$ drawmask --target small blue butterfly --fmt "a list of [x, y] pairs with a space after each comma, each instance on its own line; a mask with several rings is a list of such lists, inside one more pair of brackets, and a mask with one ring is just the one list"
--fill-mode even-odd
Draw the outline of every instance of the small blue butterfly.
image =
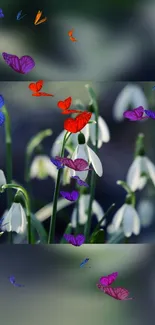
[[9, 279], [10, 283], [14, 285], [15, 286], [20, 287], [24, 287], [24, 285], [16, 283], [15, 277], [14, 276], [10, 276]]
[[4, 99], [2, 95], [0, 95], [0, 108], [2, 108], [4, 104]]
[[89, 258], [87, 258], [83, 260], [80, 265], [80, 268], [84, 266], [89, 260]]
[[2, 9], [0, 7], [0, 18], [4, 18], [4, 15]]
[[52, 163], [56, 166], [58, 170], [64, 168], [64, 167], [61, 162], [56, 159], [52, 158], [50, 159]]
[[16, 20], [21, 20], [24, 16], [28, 15], [26, 14], [22, 16], [21, 17], [22, 11], [22, 10], [18, 12], [17, 15]]

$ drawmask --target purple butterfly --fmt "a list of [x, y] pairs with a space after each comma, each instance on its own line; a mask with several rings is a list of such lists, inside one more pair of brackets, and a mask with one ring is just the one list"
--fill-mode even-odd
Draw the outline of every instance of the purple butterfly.
[[24, 287], [24, 285], [16, 283], [15, 277], [14, 276], [10, 276], [9, 279], [10, 283], [14, 285], [15, 286], [20, 287]]
[[15, 71], [22, 74], [26, 74], [32, 70], [34, 68], [35, 64], [34, 60], [29, 56], [28, 55], [22, 56], [20, 59], [18, 56], [6, 53], [7, 52], [3, 52], [2, 54], [3, 58], [5, 61], [7, 65], [8, 65]]
[[72, 178], [77, 180], [78, 185], [81, 186], [89, 187], [89, 185], [85, 182], [78, 177], [80, 176], [72, 176]]
[[123, 113], [123, 116], [131, 121], [143, 120], [144, 119], [149, 118], [145, 116], [144, 118], [143, 116], [144, 112], [144, 108], [141, 106], [138, 107], [132, 110], [128, 110]]
[[144, 111], [147, 115], [149, 117], [153, 119], [155, 119], [155, 111], [148, 110], [144, 110]]
[[81, 234], [80, 234], [76, 236], [69, 234], [64, 234], [64, 237], [68, 243], [72, 244], [74, 246], [80, 246], [84, 243], [85, 239], [85, 236]]
[[0, 8], [0, 18], [4, 18], [3, 10]]
[[60, 194], [66, 199], [70, 201], [76, 201], [78, 199], [79, 195], [80, 194], [76, 191], [69, 192], [61, 191], [60, 190]]
[[60, 161], [56, 159], [52, 158], [50, 159], [52, 163], [56, 166], [58, 170], [64, 168], [64, 167]]
[[1, 111], [0, 114], [0, 126], [2, 126], [4, 124], [5, 120], [5, 116]]

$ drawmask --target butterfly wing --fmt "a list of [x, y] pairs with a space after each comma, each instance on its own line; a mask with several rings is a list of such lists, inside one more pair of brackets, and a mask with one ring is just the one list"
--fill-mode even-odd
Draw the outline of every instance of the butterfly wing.
[[74, 160], [74, 165], [76, 169], [74, 170], [79, 171], [83, 171], [87, 168], [85, 167], [88, 167], [88, 162], [87, 161], [83, 159], [78, 158]]
[[43, 97], [48, 96], [53, 96], [51, 97], [55, 96], [53, 94], [49, 94], [44, 92], [38, 92], [31, 95], [34, 96], [45, 96]]
[[14, 285], [15, 283], [15, 277], [14, 276], [10, 276], [9, 279], [10, 283]]
[[134, 111], [128, 111], [130, 110], [126, 111], [123, 113], [123, 115], [124, 117], [132, 121], [137, 121], [138, 119]]
[[2, 108], [4, 104], [4, 99], [2, 95], [0, 95], [0, 108]]
[[2, 126], [4, 124], [5, 120], [5, 116], [1, 111], [0, 114], [0, 126]]
[[144, 108], [141, 106], [138, 107], [132, 110], [135, 112], [135, 113], [138, 119], [141, 119], [143, 115], [144, 112]]
[[75, 201], [76, 199], [76, 194], [72, 192], [70, 193], [71, 192], [60, 191], [60, 194], [66, 199], [70, 201]]
[[4, 15], [2, 9], [0, 9], [0, 18], [4, 18]]
[[50, 159], [51, 161], [57, 168], [58, 169], [64, 168], [64, 167], [61, 163], [61, 162], [56, 159], [52, 158]]
[[76, 133], [81, 131], [86, 125], [89, 121], [92, 115], [92, 113], [88, 112], [82, 112], [84, 113], [80, 113], [75, 119], [71, 118], [66, 119], [64, 122], [64, 129], [65, 129], [70, 132], [72, 133]]
[[96, 285], [98, 288], [99, 289], [102, 291], [104, 291], [105, 286], [100, 283], [101, 284], [96, 284]]
[[64, 234], [64, 237], [66, 240], [67, 241], [74, 246], [76, 246], [76, 241], [74, 235], [68, 234]]
[[81, 267], [83, 267], [89, 260], [89, 258], [84, 259], [81, 263], [80, 266]]
[[116, 279], [118, 275], [118, 272], [114, 272], [114, 273], [107, 275], [109, 276], [104, 276], [100, 278], [100, 283], [104, 286], [108, 286], [112, 284]]
[[57, 104], [58, 107], [63, 110], [67, 110], [71, 105], [72, 99], [72, 97], [69, 97], [67, 98], [63, 101], [59, 101]]
[[47, 17], [46, 17], [42, 19], [37, 22], [36, 25], [38, 25], [45, 22], [46, 20], [47, 22]]
[[34, 23], [36, 25], [40, 18], [42, 14], [42, 10], [41, 12], [40, 9], [36, 15]]
[[72, 200], [72, 201], [76, 201], [78, 199], [79, 195], [78, 191], [73, 191], [69, 194], [71, 194]]
[[73, 42], [77, 42], [77, 39], [73, 37], [70, 37], [70, 40]]
[[14, 283], [15, 286], [20, 287], [24, 287], [24, 285], [22, 284]]
[[118, 300], [131, 300], [134, 298], [127, 298], [129, 294], [129, 291], [127, 289], [120, 287], [115, 288], [107, 287], [108, 288], [104, 288], [104, 293], [109, 295], [115, 299]]
[[155, 119], [155, 112], [150, 110], [144, 110], [144, 111], [148, 117], [153, 118], [151, 119]]
[[21, 73], [20, 59], [15, 55], [9, 54], [5, 52], [2, 53], [3, 58], [8, 66], [9, 66], [15, 71], [19, 73]]
[[77, 235], [75, 238], [76, 242], [76, 246], [80, 246], [84, 243], [85, 239], [85, 236], [81, 234]]
[[56, 159], [59, 159], [62, 163], [63, 164], [67, 167], [71, 168], [72, 169], [77, 170], [74, 168], [76, 168], [73, 160], [69, 158], [63, 158], [56, 156]]
[[35, 63], [32, 57], [25, 55], [26, 56], [22, 56], [20, 59], [20, 63], [21, 69], [20, 73], [25, 74], [26, 74], [32, 70], [35, 66]]
[[16, 18], [18, 20], [20, 20], [20, 15], [21, 17], [22, 10], [18, 12]]
[[79, 176], [72, 176], [73, 179], [76, 179], [79, 186], [89, 187], [87, 183], [80, 179]]
[[40, 91], [43, 85], [43, 80], [40, 80], [35, 83], [30, 83], [29, 86], [28, 86], [31, 91], [36, 92]]
[[74, 33], [74, 29], [73, 29], [69, 31], [68, 32], [68, 36], [71, 37], [72, 37], [73, 31]]

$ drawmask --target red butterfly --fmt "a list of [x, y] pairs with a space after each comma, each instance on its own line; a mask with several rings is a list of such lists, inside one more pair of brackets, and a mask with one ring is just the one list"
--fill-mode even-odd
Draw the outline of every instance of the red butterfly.
[[57, 104], [58, 107], [62, 110], [62, 114], [78, 113], [82, 112], [81, 111], [75, 110], [69, 110], [69, 108], [71, 105], [72, 101], [72, 97], [69, 97], [67, 98], [63, 101], [59, 101]]
[[92, 115], [92, 113], [90, 112], [84, 112], [80, 113], [77, 117], [76, 115], [76, 118], [69, 118], [65, 120], [64, 125], [64, 129], [72, 133], [76, 133], [81, 131], [86, 125], [89, 121]]
[[72, 42], [76, 42], [78, 40], [74, 37], [73, 36], [74, 29], [73, 29], [69, 31], [68, 30], [68, 35], [70, 39]]
[[111, 287], [105, 287], [105, 286], [101, 284], [97, 284], [97, 286], [100, 290], [104, 291], [104, 293], [112, 297], [117, 300], [131, 300], [134, 298], [128, 298], [129, 294], [129, 291], [127, 289], [120, 287], [113, 288]]
[[54, 96], [54, 95], [43, 92], [40, 92], [40, 91], [42, 87], [44, 82], [43, 80], [40, 80], [35, 83], [30, 83], [29, 86], [28, 86], [31, 91], [33, 91], [32, 96]]
[[89, 166], [87, 161], [83, 159], [79, 159], [81, 158], [73, 160], [69, 158], [62, 158], [58, 156], [54, 157], [61, 162], [61, 164], [65, 165], [65, 166], [70, 168], [76, 171], [82, 171], [90, 170], [92, 169], [87, 169], [85, 168]]

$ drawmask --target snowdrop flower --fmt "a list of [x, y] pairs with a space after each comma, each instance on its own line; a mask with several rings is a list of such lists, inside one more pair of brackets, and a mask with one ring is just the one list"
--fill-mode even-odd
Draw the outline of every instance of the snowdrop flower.
[[143, 189], [147, 182], [147, 177], [150, 177], [155, 187], [155, 166], [150, 160], [150, 159], [145, 156], [137, 156], [134, 160], [129, 169], [127, 175], [127, 183], [129, 187], [130, 187], [132, 191], [141, 190]]
[[6, 185], [6, 179], [3, 171], [1, 169], [0, 171], [0, 187], [4, 185], [5, 183]]
[[[87, 221], [88, 217], [87, 213], [90, 199], [90, 195], [88, 194], [84, 195], [81, 195], [79, 201], [79, 217], [78, 221], [80, 225], [84, 225]], [[95, 200], [94, 199], [92, 206], [92, 214], [95, 214], [97, 218], [97, 219], [99, 222], [102, 218], [104, 214], [104, 212], [102, 208], [99, 203]], [[77, 208], [74, 208], [73, 211], [71, 218], [71, 223], [73, 228], [76, 228], [77, 224], [77, 218], [76, 220], [77, 214]], [[104, 219], [100, 226], [104, 226], [105, 224], [105, 220]]]
[[19, 203], [14, 202], [9, 210], [2, 220], [1, 229], [4, 233], [4, 231], [10, 232], [13, 231], [19, 234], [23, 234], [26, 230], [27, 226], [27, 221], [25, 212], [21, 204]]
[[31, 165], [30, 170], [30, 177], [33, 178], [37, 178], [41, 180], [45, 179], [49, 176], [53, 177], [55, 179], [57, 174], [56, 171], [56, 167], [53, 165], [48, 156], [44, 155], [39, 155], [35, 157]]
[[108, 232], [110, 233], [117, 232], [122, 224], [123, 224], [123, 230], [126, 237], [130, 237], [132, 234], [138, 235], [140, 232], [140, 219], [138, 214], [134, 207], [132, 205], [125, 203], [115, 214], [113, 218], [112, 223], [108, 228]]
[[[80, 158], [86, 160], [89, 164], [91, 163], [96, 173], [99, 177], [101, 177], [103, 173], [103, 170], [102, 165], [100, 160], [96, 154], [85, 142], [85, 138], [83, 134], [81, 132], [78, 137], [78, 139], [79, 143], [74, 152], [72, 158], [74, 160], [78, 158]], [[83, 179], [83, 181], [87, 178], [88, 172], [88, 170], [84, 171], [80, 171], [80, 172], [70, 169], [70, 175], [73, 176], [79, 176], [82, 181]]]
[[[100, 115], [98, 118], [98, 148], [101, 148], [102, 144], [110, 141], [110, 134], [109, 129], [106, 123], [102, 117]], [[95, 123], [87, 124], [88, 128], [89, 126], [89, 133], [90, 139], [93, 145], [95, 146], [96, 142], [96, 127]], [[91, 120], [95, 120], [95, 115], [93, 112], [91, 119]], [[83, 133], [83, 130], [82, 131]]]
[[137, 207], [137, 209], [140, 219], [142, 227], [147, 228], [145, 227], [149, 227], [152, 223], [154, 218], [154, 207], [153, 202], [149, 201], [151, 200], [146, 199], [142, 199], [139, 203]]
[[138, 85], [133, 84], [129, 84], [125, 86], [116, 99], [113, 109], [113, 115], [115, 119], [115, 120], [120, 121], [124, 120], [123, 113], [131, 107], [133, 109], [139, 106], [143, 106], [146, 109], [148, 109], [148, 104], [147, 100], [143, 91]]

